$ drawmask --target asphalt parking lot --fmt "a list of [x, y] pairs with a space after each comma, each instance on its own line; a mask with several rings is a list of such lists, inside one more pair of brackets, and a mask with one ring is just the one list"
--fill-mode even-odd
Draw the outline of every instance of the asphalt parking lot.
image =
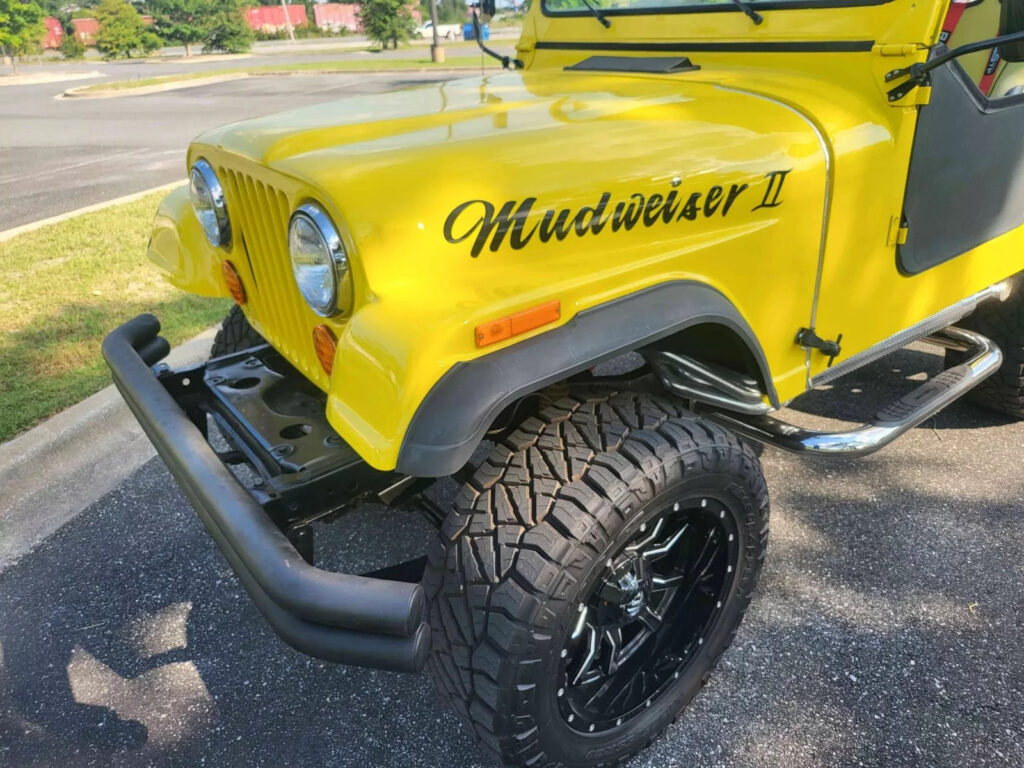
[[[735, 642], [705, 690], [662, 740], [631, 763], [631, 767], [706, 766], [772, 767], [893, 766], [979, 767], [1024, 765], [1024, 641], [1021, 637], [1024, 551], [1020, 530], [1024, 428], [960, 402], [872, 458], [823, 464], [769, 450], [763, 457], [774, 507], [770, 551], [758, 595]], [[7, 766], [425, 766], [478, 766], [482, 760], [454, 717], [440, 709], [426, 678], [337, 667], [310, 660], [282, 645], [268, 629], [156, 458], [0, 576], [0, 764]], [[415, 512], [366, 507], [321, 534], [317, 550], [327, 564], [357, 572], [417, 555], [432, 532]], [[797, 400], [794, 417], [814, 425], [821, 417], [871, 414], [922, 374], [938, 372], [941, 358], [915, 347]]]
[[[457, 76], [409, 72], [400, 74], [312, 75], [264, 77], [232, 81], [160, 93], [105, 99], [56, 99], [68, 87], [97, 82], [92, 80], [4, 87], [0, 91], [0, 231], [185, 178], [185, 157], [189, 142], [206, 129], [268, 113], [315, 104], [357, 94], [380, 92]], [[107, 65], [88, 62], [68, 69], [114, 71], [113, 80], [170, 74], [187, 66], [166, 64]], [[275, 58], [269, 63], [339, 58], [337, 53]], [[238, 65], [237, 60], [204, 65], [202, 69]]]

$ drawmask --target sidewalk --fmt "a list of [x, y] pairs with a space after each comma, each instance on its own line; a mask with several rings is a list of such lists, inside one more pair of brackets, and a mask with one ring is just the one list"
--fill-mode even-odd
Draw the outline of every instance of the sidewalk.
[[[156, 453], [114, 386], [110, 386], [0, 446], [0, 571], [8, 567], [113, 488]], [[173, 368], [199, 363], [207, 358], [216, 329], [210, 329], [174, 349], [166, 360]]]

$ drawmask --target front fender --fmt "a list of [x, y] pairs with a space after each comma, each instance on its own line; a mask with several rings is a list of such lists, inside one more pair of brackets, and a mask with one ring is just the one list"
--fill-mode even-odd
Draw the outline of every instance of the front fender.
[[414, 476], [442, 476], [454, 473], [466, 463], [499, 413], [522, 396], [591, 367], [604, 360], [651, 343], [700, 323], [722, 324], [743, 339], [756, 360], [774, 406], [779, 405], [765, 355], [749, 325], [724, 295], [709, 286], [689, 281], [673, 281], [586, 310], [561, 327], [482, 357], [452, 367], [432, 388], [409, 423], [398, 459], [397, 471]]

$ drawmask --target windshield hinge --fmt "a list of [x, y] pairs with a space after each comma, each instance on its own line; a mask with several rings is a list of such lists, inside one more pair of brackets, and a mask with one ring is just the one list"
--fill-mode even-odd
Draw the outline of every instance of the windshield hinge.
[[905, 219], [901, 216], [892, 216], [890, 222], [887, 240], [887, 246], [893, 246], [902, 245], [907, 242], [909, 227]]
[[820, 338], [813, 329], [805, 328], [801, 328], [796, 337], [796, 343], [805, 349], [816, 349], [820, 351], [828, 357], [828, 365], [830, 368], [835, 358], [841, 354], [841, 343], [843, 336], [841, 333], [835, 340], [828, 340]]
[[874, 54], [884, 57], [902, 57], [913, 56], [920, 48], [915, 44], [876, 44], [872, 50]]

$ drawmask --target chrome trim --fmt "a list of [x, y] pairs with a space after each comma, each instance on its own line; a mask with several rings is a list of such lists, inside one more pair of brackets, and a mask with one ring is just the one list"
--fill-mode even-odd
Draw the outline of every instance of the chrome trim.
[[[873, 422], [845, 431], [832, 433], [805, 429], [766, 415], [745, 418], [735, 414], [718, 411], [703, 412], [708, 418], [750, 439], [796, 453], [826, 457], [852, 457], [865, 455], [878, 450], [909, 430], [931, 417], [998, 370], [1002, 361], [1002, 353], [992, 341], [974, 332], [956, 328], [947, 328], [936, 335], [934, 342], [961, 349], [971, 355], [969, 360], [928, 381], [880, 413]], [[940, 387], [938, 379], [946, 375]]]
[[189, 179], [190, 195], [194, 212], [197, 195], [194, 174], [198, 173], [210, 194], [218, 230], [216, 237], [212, 237], [200, 221], [201, 227], [212, 246], [227, 248], [231, 242], [231, 227], [223, 188], [217, 176], [209, 162], [201, 158], [195, 162], [190, 170]]
[[1006, 299], [1010, 289], [1010, 282], [1002, 282], [991, 286], [942, 310], [934, 315], [889, 337], [861, 352], [834, 365], [811, 379], [810, 386], [815, 387], [828, 383], [858, 368], [876, 361], [896, 350], [954, 324], [972, 312], [980, 302], [992, 298]]
[[[313, 305], [303, 296], [308, 306], [317, 314], [323, 317], [331, 317], [351, 306], [351, 282], [349, 274], [349, 266], [347, 253], [339, 232], [325, 211], [314, 203], [306, 203], [301, 205], [293, 212], [288, 225], [289, 253], [290, 260], [292, 256], [290, 242], [292, 228], [297, 220], [304, 219], [317, 231], [326, 250], [334, 265], [331, 275], [333, 285], [331, 301], [323, 307]], [[295, 264], [292, 258], [292, 272], [298, 289], [298, 277], [295, 273]]]
[[719, 366], [705, 363], [684, 355], [662, 350], [648, 350], [643, 355], [663, 384], [670, 392], [685, 399], [749, 415], [759, 415], [772, 411], [772, 406], [764, 400], [765, 396], [755, 380]]
[[[804, 120], [814, 131], [823, 151], [825, 163], [825, 186], [823, 198], [823, 209], [816, 271], [809, 326], [811, 330], [815, 329], [822, 282], [828, 230], [830, 219], [833, 188], [833, 171], [834, 159], [831, 147], [824, 132], [809, 114], [786, 102], [757, 92], [723, 86], [715, 86], [721, 89], [757, 97], [784, 107]], [[808, 348], [805, 353], [805, 366], [808, 384], [810, 386], [811, 353]]]

